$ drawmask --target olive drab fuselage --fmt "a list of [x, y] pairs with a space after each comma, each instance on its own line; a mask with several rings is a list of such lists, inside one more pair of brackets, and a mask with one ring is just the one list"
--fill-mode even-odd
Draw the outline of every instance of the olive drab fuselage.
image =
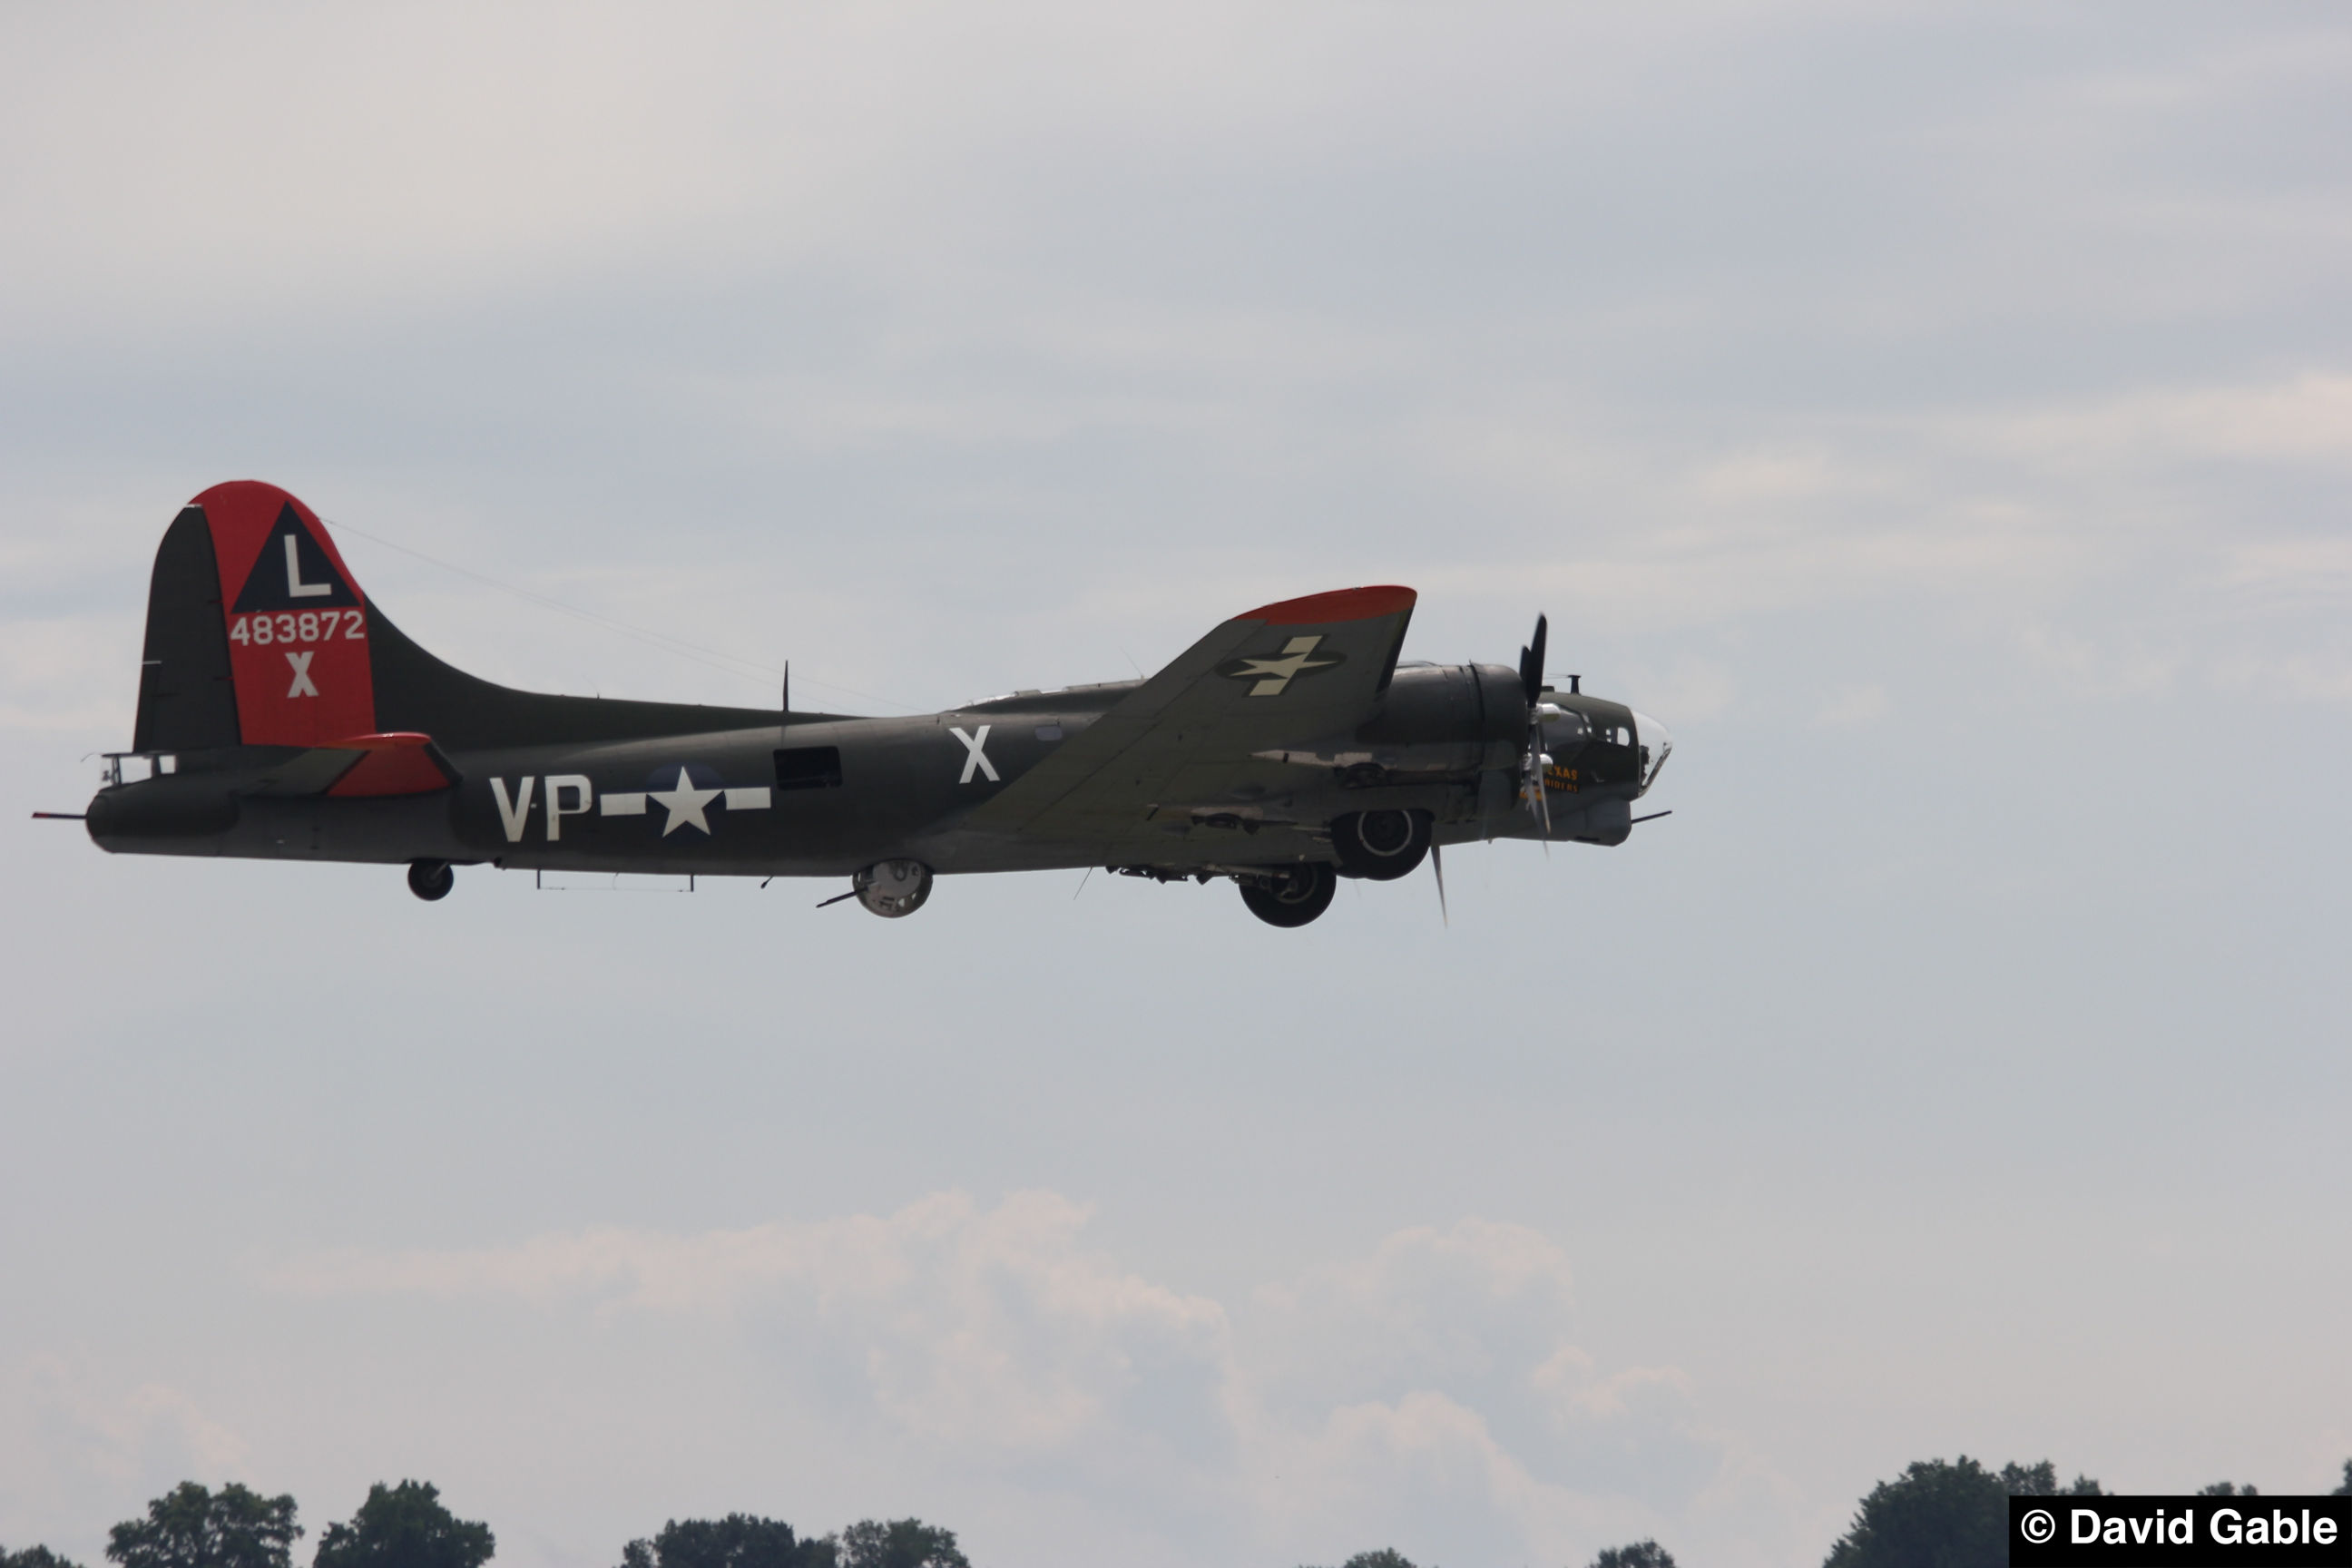
[[1400, 661], [1411, 590], [1356, 588], [1273, 605], [1225, 623], [1151, 679], [1011, 694], [920, 717], [884, 718], [583, 699], [514, 691], [462, 673], [416, 647], [363, 597], [315, 514], [276, 488], [242, 480], [204, 492], [168, 531], [154, 570], [136, 737], [86, 813], [90, 837], [110, 851], [409, 864], [420, 897], [446, 893], [449, 867], [849, 879], [876, 913], [908, 913], [928, 895], [932, 875], [1097, 867], [1162, 878], [1232, 876], [1264, 919], [1296, 925], [1321, 912], [1333, 874], [1390, 879], [1437, 847], [1502, 837], [1617, 845], [1671, 742], [1630, 707], [1542, 680], [1543, 625], [1519, 667]]
[[[190, 752], [169, 756], [172, 773], [102, 791], [90, 830], [104, 847], [122, 851], [401, 863], [424, 858], [530, 869], [750, 876], [845, 876], [879, 859], [919, 858], [942, 874], [1095, 866], [1085, 847], [1013, 839], [961, 827], [961, 819], [1092, 722], [1136, 681], [992, 700], [912, 719], [818, 716], [655, 738], [452, 752], [459, 783], [432, 795], [349, 799], [280, 791], [294, 753], [264, 761]], [[1507, 784], [1523, 720], [1498, 733], [1480, 694], [1517, 679], [1503, 666], [1400, 668], [1390, 689], [1397, 711], [1365, 728], [1364, 760], [1254, 760], [1223, 802], [1234, 809], [1170, 821], [1152, 863], [1178, 871], [1260, 858], [1317, 857], [1318, 829], [1342, 813], [1400, 809], [1429, 812], [1440, 844], [1544, 834]], [[1638, 788], [1640, 760], [1633, 747], [1595, 742], [1552, 752], [1553, 837], [1559, 841], [1622, 842]], [[1631, 710], [1594, 697], [1551, 695], [1599, 731], [1632, 724]]]

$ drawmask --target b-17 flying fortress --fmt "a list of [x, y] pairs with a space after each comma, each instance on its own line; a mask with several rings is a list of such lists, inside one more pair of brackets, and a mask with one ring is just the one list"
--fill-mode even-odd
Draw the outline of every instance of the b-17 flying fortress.
[[1663, 727], [1622, 704], [1547, 683], [1543, 620], [1517, 666], [1401, 662], [1416, 594], [1398, 585], [1349, 588], [1270, 604], [1224, 621], [1150, 679], [1017, 692], [919, 717], [880, 718], [558, 696], [513, 690], [463, 673], [423, 650], [366, 599], [314, 512], [274, 485], [236, 480], [205, 490], [169, 526], [153, 565], [134, 737], [86, 812], [90, 837], [113, 852], [404, 864], [417, 897], [445, 897], [458, 868], [845, 879], [867, 910], [897, 918], [922, 907], [939, 875], [1091, 868], [1163, 880], [1231, 879], [1252, 912], [1275, 926], [1303, 926], [1330, 905], [1339, 877], [1398, 879], [1448, 846], [1501, 837], [1616, 846], [1672, 747]]

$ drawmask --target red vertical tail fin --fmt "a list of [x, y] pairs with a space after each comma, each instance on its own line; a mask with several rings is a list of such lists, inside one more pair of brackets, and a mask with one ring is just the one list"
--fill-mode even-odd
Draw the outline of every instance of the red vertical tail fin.
[[314, 512], [275, 485], [247, 480], [218, 484], [194, 498], [165, 536], [152, 584], [135, 750], [183, 750], [241, 744], [309, 746], [374, 731], [375, 709], [366, 599]]
[[[158, 549], [152, 583], [134, 751], [178, 752], [248, 746], [335, 747], [347, 742], [372, 754], [425, 735], [451, 753], [481, 747], [587, 742], [775, 722], [775, 712], [520, 692], [456, 669], [411, 641], [366, 598], [315, 512], [280, 488], [256, 481], [233, 481], [208, 489], [184, 508]], [[387, 752], [364, 777], [380, 784], [394, 754]], [[427, 778], [420, 771], [397, 775], [412, 784]]]

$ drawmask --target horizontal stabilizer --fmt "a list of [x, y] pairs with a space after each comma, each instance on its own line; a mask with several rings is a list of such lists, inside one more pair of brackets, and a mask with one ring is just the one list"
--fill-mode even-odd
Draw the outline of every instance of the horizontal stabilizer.
[[320, 750], [357, 750], [360, 753], [354, 764], [338, 778], [326, 793], [336, 797], [368, 797], [430, 793], [457, 784], [462, 775], [428, 735], [412, 732], [394, 732], [353, 737]]
[[429, 736], [413, 731], [354, 735], [295, 753], [271, 770], [254, 794], [275, 796], [328, 795], [343, 799], [427, 794], [460, 783], [461, 773]]

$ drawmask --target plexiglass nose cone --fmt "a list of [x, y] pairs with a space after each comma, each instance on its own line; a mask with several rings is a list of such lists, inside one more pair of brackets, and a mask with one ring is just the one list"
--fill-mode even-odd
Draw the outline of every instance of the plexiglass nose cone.
[[1673, 749], [1673, 737], [1663, 723], [1638, 710], [1634, 710], [1635, 740], [1640, 757], [1642, 792], [1645, 794]]

